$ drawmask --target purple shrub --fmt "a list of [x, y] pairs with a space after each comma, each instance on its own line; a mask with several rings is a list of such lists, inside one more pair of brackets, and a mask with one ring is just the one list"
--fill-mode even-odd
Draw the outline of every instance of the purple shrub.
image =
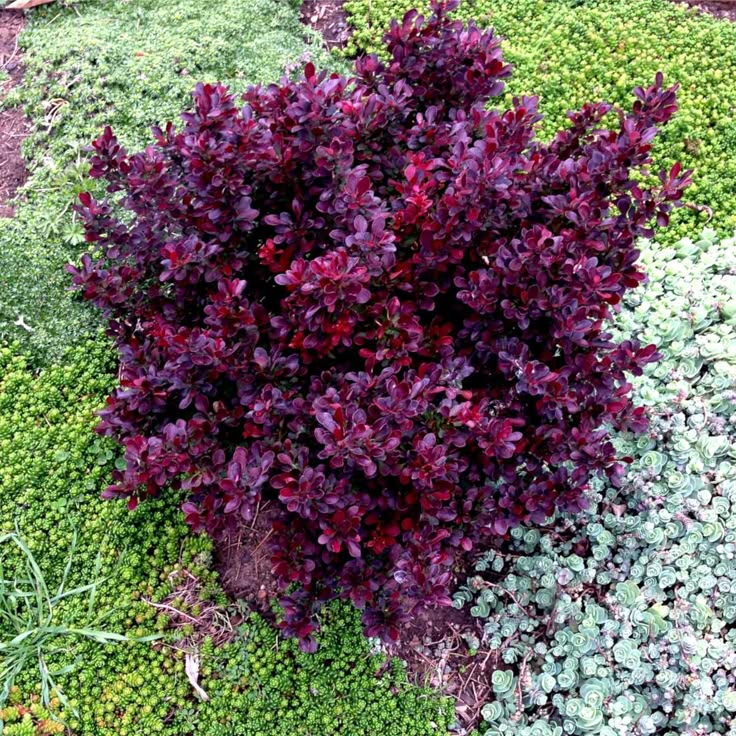
[[676, 111], [675, 88], [664, 89], [661, 74], [649, 89], [636, 89], [632, 111], [620, 111], [617, 129], [601, 129], [609, 104], [586, 105], [549, 144], [536, 141], [537, 100], [523, 97], [507, 112], [486, 109], [510, 73], [494, 33], [448, 20], [449, 5], [438, 5], [427, 22], [411, 12], [387, 34], [392, 63], [361, 57], [351, 80], [306, 66], [301, 79], [248, 90], [242, 108], [222, 85], [198, 85], [182, 131], [155, 129], [155, 142], [140, 154], [128, 155], [108, 128], [94, 144], [92, 174], [108, 183], [109, 201], [83, 196], [81, 209], [92, 250], [73, 271], [76, 288], [105, 312], [120, 354], [121, 384], [101, 413], [100, 431], [123, 444], [126, 464], [106, 494], [136, 500], [180, 488], [189, 494], [183, 509], [191, 526], [214, 533], [251, 521], [262, 497], [281, 502], [273, 536], [273, 567], [284, 590], [285, 629], [310, 647], [320, 603], [339, 594], [363, 610], [366, 632], [394, 639], [410, 613], [447, 602], [454, 562], [484, 537], [504, 535], [512, 524], [541, 522], [557, 509], [580, 510], [590, 477], [603, 474], [615, 484], [622, 474], [607, 428], [643, 429], [645, 412], [630, 403], [628, 377], [656, 358], [655, 347], [613, 343], [605, 327], [625, 291], [642, 283], [635, 244], [655, 219], [663, 225], [690, 178], [676, 166], [650, 189], [640, 183], [656, 131]]

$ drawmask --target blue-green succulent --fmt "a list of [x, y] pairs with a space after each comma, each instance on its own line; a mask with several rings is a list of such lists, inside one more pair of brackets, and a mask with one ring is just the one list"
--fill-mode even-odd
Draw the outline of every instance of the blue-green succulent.
[[[582, 516], [554, 518], [543, 531], [515, 528], [509, 550], [488, 552], [478, 561], [476, 575], [456, 594], [455, 606], [471, 605], [471, 614], [486, 619], [484, 647], [498, 649], [515, 634], [500, 660], [525, 664], [494, 673], [492, 702], [484, 706], [485, 736], [636, 735], [694, 736], [736, 733], [736, 364], [736, 238], [720, 240], [712, 230], [696, 240], [685, 239], [670, 247], [649, 243], [642, 244], [642, 262], [650, 283], [633, 293], [617, 317], [616, 331], [657, 344], [664, 358], [634, 382], [639, 402], [650, 407], [650, 426], [646, 435], [617, 437], [621, 455], [633, 458], [622, 489], [601, 485], [591, 489], [589, 510]], [[506, 696], [509, 690], [519, 692], [520, 698]], [[492, 574], [494, 587], [485, 583]]]

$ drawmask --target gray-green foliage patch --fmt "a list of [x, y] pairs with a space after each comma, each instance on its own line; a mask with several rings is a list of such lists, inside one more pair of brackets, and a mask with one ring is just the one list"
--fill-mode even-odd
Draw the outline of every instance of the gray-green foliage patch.
[[473, 615], [484, 618], [487, 646], [500, 651], [504, 666], [493, 674], [494, 699], [484, 707], [485, 736], [558, 736], [570, 734], [605, 736], [663, 734], [732, 734], [736, 732], [736, 505], [736, 238], [719, 241], [711, 231], [697, 241], [683, 240], [673, 247], [645, 246], [642, 259], [651, 283], [630, 298], [617, 323], [620, 333], [660, 344], [664, 359], [635, 383], [639, 400], [651, 407], [653, 421], [646, 436], [619, 438], [621, 453], [635, 458], [623, 489], [597, 488], [586, 516], [574, 518], [563, 517], [541, 530], [515, 530], [509, 551], [489, 553], [478, 562], [477, 573], [457, 595], [456, 606], [471, 605]]
[[298, 10], [286, 0], [231, 0], [192, 2], [188, 0], [88, 0], [77, 8], [53, 6], [36, 9], [22, 38], [26, 71], [25, 83], [4, 104], [24, 104], [33, 123], [33, 131], [24, 148], [32, 175], [14, 221], [0, 221], [0, 338], [21, 339], [39, 361], [61, 354], [88, 331], [98, 318], [69, 295], [64, 265], [78, 254], [83, 236], [71, 208], [79, 192], [89, 189], [87, 155], [83, 149], [109, 124], [125, 144], [138, 150], [149, 142], [151, 125], [176, 119], [187, 105], [195, 82], [223, 81], [236, 90], [245, 90], [249, 84], [276, 81], [288, 66], [308, 56], [326, 64], [328, 58], [319, 39], [300, 23]]

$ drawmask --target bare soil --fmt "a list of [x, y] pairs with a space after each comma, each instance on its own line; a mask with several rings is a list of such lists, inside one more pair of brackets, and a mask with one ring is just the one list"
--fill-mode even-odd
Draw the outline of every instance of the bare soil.
[[[457, 716], [464, 729], [458, 733], [468, 733], [478, 721], [481, 707], [487, 700], [491, 689], [490, 676], [497, 663], [497, 653], [481, 649], [471, 652], [468, 642], [481, 642], [483, 637], [482, 622], [469, 614], [469, 607], [458, 610], [450, 606], [427, 611], [413, 618], [411, 624], [402, 630], [400, 641], [389, 649], [389, 653], [406, 661], [409, 679], [417, 685], [432, 687], [455, 699]], [[240, 601], [270, 620], [274, 618], [272, 603], [278, 596], [277, 583], [271, 571], [269, 542], [272, 522], [277, 510], [273, 503], [267, 502], [260, 509], [252, 525], [226, 535], [215, 542], [215, 563], [223, 588], [231, 599]], [[465, 580], [466, 573], [460, 570], [457, 577]]]
[[736, 21], [736, 0], [678, 0], [683, 4], [695, 8], [700, 12], [710, 14], [733, 22]]
[[319, 31], [329, 48], [343, 48], [350, 37], [350, 31], [342, 0], [304, 0], [301, 9], [301, 19], [304, 24], [312, 27]]
[[219, 574], [222, 586], [231, 599], [245, 602], [253, 609], [268, 618], [272, 617], [271, 601], [279, 595], [275, 577], [271, 571], [269, 540], [276, 509], [270, 502], [266, 502], [259, 510], [252, 525], [227, 534], [215, 542], [215, 567]]
[[483, 621], [470, 615], [468, 605], [459, 610], [452, 607], [444, 607], [430, 610], [416, 617], [402, 632], [395, 654], [406, 662], [409, 679], [415, 684], [430, 687], [452, 697], [455, 702], [456, 715], [461, 728], [459, 735], [468, 733], [479, 723], [481, 707], [488, 701], [491, 690], [491, 675], [498, 663], [498, 651], [491, 651], [482, 648], [471, 650], [468, 642], [483, 640]]
[[[0, 217], [13, 217], [14, 208], [9, 204], [19, 188], [26, 180], [28, 175], [21, 153], [21, 145], [29, 130], [28, 122], [20, 109], [0, 110]], [[4, 98], [10, 90], [21, 82], [24, 72], [17, 38], [25, 26], [24, 14], [14, 11], [0, 10], [0, 70], [11, 77], [0, 85], [0, 101]]]

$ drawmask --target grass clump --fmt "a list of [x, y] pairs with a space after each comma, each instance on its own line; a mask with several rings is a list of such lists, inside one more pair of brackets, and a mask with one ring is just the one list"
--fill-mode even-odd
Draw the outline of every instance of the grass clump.
[[[542, 135], [547, 137], [564, 124], [566, 111], [580, 108], [588, 99], [604, 99], [615, 104], [629, 106], [633, 87], [650, 84], [657, 71], [662, 71], [668, 83], [680, 82], [679, 112], [655, 142], [655, 170], [669, 168], [675, 160], [695, 170], [695, 182], [685, 196], [691, 204], [712, 209], [711, 227], [728, 236], [736, 225], [736, 109], [736, 24], [699, 14], [666, 0], [585, 0], [463, 0], [458, 14], [463, 20], [474, 19], [480, 26], [491, 26], [504, 37], [504, 58], [516, 68], [499, 106], [506, 106], [513, 95], [538, 94], [543, 114]], [[409, 0], [348, 0], [345, 6], [355, 31], [349, 51], [382, 51], [382, 35], [393, 18], [401, 18], [410, 7], [428, 8], [428, 3]], [[685, 209], [676, 212], [664, 240], [670, 244], [700, 228], [711, 215], [706, 209]]]
[[[39, 675], [39, 660], [30, 656], [14, 674], [14, 680], [26, 696], [66, 695], [60, 715], [79, 734], [123, 733], [119, 729], [109, 730], [107, 724], [128, 722], [128, 728], [162, 724], [172, 707], [185, 705], [190, 695], [189, 687], [169, 674], [177, 664], [172, 650], [123, 640], [111, 647], [84, 636], [62, 636], [62, 632], [93, 629], [135, 638], [165, 632], [167, 620], [141, 599], [160, 600], [169, 593], [168, 579], [173, 570], [185, 566], [213, 588], [213, 575], [208, 570], [210, 543], [204, 538], [189, 535], [179, 513], [160, 509], [151, 518], [129, 513], [123, 504], [102, 501], [99, 496], [116, 459], [110, 443], [96, 436], [94, 410], [101, 405], [113, 380], [111, 352], [103, 339], [71, 349], [64, 364], [51, 366], [37, 376], [14, 347], [0, 350], [0, 523], [4, 580], [17, 581], [11, 586], [22, 592], [34, 589], [50, 591], [34, 612], [39, 620], [31, 626], [4, 616], [0, 622], [0, 642], [11, 646], [21, 628], [34, 630], [46, 673], [61, 673], [50, 683]], [[127, 685], [117, 715], [107, 709], [108, 697], [122, 683]], [[15, 526], [22, 531], [23, 545], [12, 543]], [[17, 658], [5, 658], [2, 666], [10, 666]], [[87, 593], [94, 582], [93, 606]]]
[[[66, 626], [55, 621], [55, 611], [62, 601], [72, 596], [87, 595], [87, 616], [95, 622], [103, 618], [95, 608], [96, 581], [70, 588], [66, 584], [73, 563], [77, 537], [73, 537], [69, 557], [57, 590], [49, 589], [40, 566], [16, 526], [15, 532], [0, 535], [0, 621], [4, 630], [9, 630], [11, 639], [0, 642], [2, 665], [0, 669], [0, 706], [5, 705], [18, 675], [31, 665], [37, 665], [41, 687], [41, 699], [44, 707], [50, 707], [53, 694], [65, 707], [69, 707], [68, 701], [55, 682], [56, 676], [72, 669], [71, 665], [57, 673], [50, 671], [47, 658], [62, 650], [69, 640], [75, 638], [88, 639], [101, 644], [126, 641], [126, 636], [90, 626]], [[21, 570], [5, 578], [3, 553], [9, 547], [17, 550], [22, 556]], [[102, 559], [98, 553], [98, 567]]]

